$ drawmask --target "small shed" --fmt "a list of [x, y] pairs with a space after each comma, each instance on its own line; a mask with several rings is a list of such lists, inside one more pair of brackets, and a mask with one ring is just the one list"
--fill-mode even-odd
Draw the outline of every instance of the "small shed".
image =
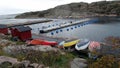
[[12, 36], [13, 37], [19, 37], [17, 38], [23, 41], [27, 40], [32, 38], [31, 31], [32, 29], [28, 26], [18, 26], [10, 28]]
[[8, 29], [7, 25], [1, 24], [0, 25], [0, 33], [4, 34], [8, 34]]

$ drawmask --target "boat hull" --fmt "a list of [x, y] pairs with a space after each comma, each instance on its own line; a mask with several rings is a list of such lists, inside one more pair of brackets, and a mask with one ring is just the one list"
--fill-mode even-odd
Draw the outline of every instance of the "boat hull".
[[75, 49], [78, 50], [83, 50], [87, 48], [89, 46], [90, 42], [89, 40], [84, 40], [79, 42], [75, 45]]
[[53, 46], [57, 45], [57, 42], [53, 41], [49, 41], [37, 39], [35, 39], [31, 41], [30, 40], [29, 44], [34, 45], [46, 45]]
[[73, 40], [75, 41], [68, 42], [63, 44], [63, 47], [70, 47], [77, 44], [80, 40]]

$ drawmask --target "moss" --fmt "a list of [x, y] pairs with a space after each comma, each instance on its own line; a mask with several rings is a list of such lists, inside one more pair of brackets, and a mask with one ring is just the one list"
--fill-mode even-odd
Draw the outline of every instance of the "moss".
[[3, 62], [5, 63], [0, 64], [0, 68], [12, 68], [12, 63], [8, 62]]
[[119, 64], [116, 59], [113, 55], [107, 55], [103, 56], [103, 57], [96, 60], [89, 60], [88, 68], [97, 68], [95, 67], [100, 68], [120, 68], [118, 67], [119, 65]]
[[11, 55], [9, 56], [16, 58], [20, 61], [24, 60], [28, 60], [32, 63], [36, 63], [43, 64], [46, 66], [50, 66], [52, 68], [70, 68], [70, 63], [68, 62], [72, 61], [75, 56], [74, 55], [70, 53], [66, 53], [65, 55], [60, 54], [59, 52], [51, 51], [47, 52], [35, 51], [31, 50], [33, 51], [29, 51], [29, 52], [25, 54], [19, 53], [21, 54]]

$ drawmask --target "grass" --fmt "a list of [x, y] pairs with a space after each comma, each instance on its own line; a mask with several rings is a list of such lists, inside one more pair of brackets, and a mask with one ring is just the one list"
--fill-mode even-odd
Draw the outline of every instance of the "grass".
[[35, 51], [32, 50], [26, 53], [22, 53], [22, 52], [18, 54], [13, 54], [15, 55], [11, 54], [13, 55], [9, 54], [4, 53], [0, 48], [0, 55], [8, 56], [11, 57], [16, 58], [19, 60], [17, 61], [28, 60], [32, 63], [44, 64], [46, 66], [50, 66], [50, 68], [70, 68], [70, 61], [72, 61], [75, 57], [76, 56], [71, 53], [66, 53], [63, 55], [59, 52], [51, 51], [47, 52]]

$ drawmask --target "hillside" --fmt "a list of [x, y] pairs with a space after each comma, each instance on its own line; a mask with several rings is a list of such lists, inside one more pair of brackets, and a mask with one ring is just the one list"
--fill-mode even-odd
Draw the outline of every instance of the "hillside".
[[39, 18], [43, 17], [52, 18], [72, 18], [70, 17], [75, 18], [87, 17], [96, 16], [105, 16], [103, 15], [116, 16], [116, 15], [119, 16], [120, 14], [120, 1], [101, 1], [99, 2], [95, 2], [88, 4], [90, 3], [79, 2], [81, 3], [72, 3], [64, 5], [57, 6], [57, 7], [42, 11], [30, 12], [24, 13], [17, 16], [15, 17], [18, 18]]

